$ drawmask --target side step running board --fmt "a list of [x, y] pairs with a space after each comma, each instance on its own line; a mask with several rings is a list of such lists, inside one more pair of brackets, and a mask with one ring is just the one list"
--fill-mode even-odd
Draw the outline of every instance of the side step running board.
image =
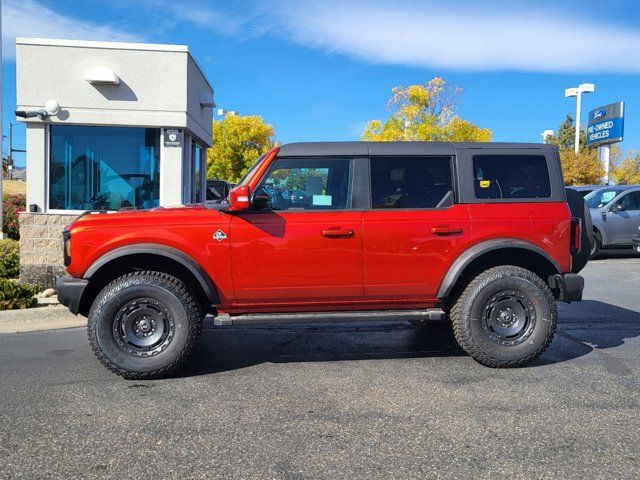
[[410, 321], [417, 322], [444, 321], [446, 317], [445, 312], [440, 308], [421, 310], [396, 310], [374, 311], [346, 311], [289, 313], [249, 314], [234, 316], [227, 314], [222, 314], [214, 318], [214, 325], [245, 325], [268, 324], [299, 323], [351, 322], [384, 321]]

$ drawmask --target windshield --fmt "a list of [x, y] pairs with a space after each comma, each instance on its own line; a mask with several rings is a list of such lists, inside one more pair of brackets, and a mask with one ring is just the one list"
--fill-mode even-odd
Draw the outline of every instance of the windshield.
[[602, 208], [613, 200], [624, 189], [618, 188], [604, 188], [592, 192], [588, 194], [585, 198], [586, 203], [589, 208]]

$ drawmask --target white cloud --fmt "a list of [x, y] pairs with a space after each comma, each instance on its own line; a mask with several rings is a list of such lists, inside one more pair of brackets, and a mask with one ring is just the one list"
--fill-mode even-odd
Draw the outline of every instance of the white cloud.
[[468, 71], [512, 70], [538, 72], [605, 72], [640, 73], [640, 30], [606, 23], [606, 19], [590, 20], [558, 7], [546, 6], [543, 11], [533, 3], [509, 9], [495, 3], [454, 1], [438, 2], [396, 0], [392, 2], [376, 0], [329, 0], [319, 1], [266, 0], [269, 6], [262, 11], [272, 13], [270, 33], [285, 36], [297, 44], [345, 55], [377, 64], [391, 64]]
[[15, 59], [15, 37], [20, 36], [46, 38], [54, 38], [113, 41], [141, 41], [140, 37], [112, 26], [85, 21], [58, 13], [34, 0], [5, 0], [2, 5], [2, 30], [3, 58]]

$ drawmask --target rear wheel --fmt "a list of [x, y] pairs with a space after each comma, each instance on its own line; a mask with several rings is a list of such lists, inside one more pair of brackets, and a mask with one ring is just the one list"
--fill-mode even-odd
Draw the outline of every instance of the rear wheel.
[[461, 347], [479, 363], [492, 367], [516, 367], [525, 365], [539, 356], [546, 350], [554, 335], [557, 317], [555, 301], [551, 290], [539, 277], [530, 271], [517, 266], [499, 266], [487, 270], [472, 280], [455, 301], [450, 313], [455, 337]]
[[177, 370], [188, 357], [200, 335], [203, 315], [194, 295], [182, 281], [168, 274], [147, 271], [128, 274], [118, 278], [105, 287], [96, 299], [90, 311], [88, 321], [88, 335], [92, 349], [102, 364], [115, 373], [129, 379], [148, 379], [168, 376]]

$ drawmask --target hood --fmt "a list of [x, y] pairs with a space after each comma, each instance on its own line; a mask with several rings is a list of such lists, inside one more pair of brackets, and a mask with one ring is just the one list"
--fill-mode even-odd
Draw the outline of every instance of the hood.
[[193, 205], [166, 207], [158, 207], [147, 210], [126, 210], [115, 212], [91, 212], [83, 214], [69, 226], [69, 229], [81, 228], [105, 228], [113, 226], [122, 226], [143, 227], [146, 225], [173, 225], [177, 224], [186, 225], [202, 222], [205, 217], [212, 219], [217, 218], [223, 214], [219, 210], [208, 208], [201, 204]]

